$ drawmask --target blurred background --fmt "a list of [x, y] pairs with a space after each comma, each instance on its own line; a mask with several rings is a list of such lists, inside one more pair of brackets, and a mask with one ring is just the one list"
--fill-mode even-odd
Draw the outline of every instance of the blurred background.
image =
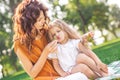
[[[51, 21], [55, 19], [56, 18], [62, 19], [67, 22], [70, 26], [76, 28], [74, 29], [78, 30], [81, 35], [89, 31], [94, 31], [95, 33], [94, 40], [91, 41], [91, 45], [93, 48], [97, 46], [110, 41], [117, 40], [118, 43], [116, 44], [120, 43], [120, 39], [119, 41], [120, 35], [120, 0], [38, 0], [41, 1], [49, 8], [48, 15], [50, 17]], [[13, 25], [12, 18], [14, 11], [14, 10], [18, 3], [22, 1], [23, 0], [0, 0], [0, 79], [7, 77], [15, 73], [23, 70], [20, 64], [20, 62], [15, 54], [13, 49], [12, 48], [13, 40], [12, 42], [13, 30]], [[113, 61], [118, 60], [120, 59], [119, 55], [119, 51], [118, 51], [114, 60], [109, 61], [111, 60], [105, 61], [108, 59], [103, 59], [104, 56], [99, 57], [104, 61], [104, 62], [108, 64]], [[96, 50], [95, 52], [100, 56], [101, 52]], [[118, 50], [120, 46], [120, 45], [116, 47], [117, 49]], [[21, 80], [23, 80], [22, 78]], [[100, 51], [100, 48], [99, 49]]]

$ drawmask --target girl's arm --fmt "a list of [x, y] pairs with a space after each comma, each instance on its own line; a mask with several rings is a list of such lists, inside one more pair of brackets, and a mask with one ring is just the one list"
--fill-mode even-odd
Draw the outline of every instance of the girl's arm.
[[60, 66], [59, 63], [58, 59], [52, 59], [53, 65], [55, 69], [59, 74], [59, 75], [63, 77], [68, 75], [68, 73], [64, 71], [63, 70]]
[[96, 63], [96, 64], [100, 62], [101, 62], [101, 61], [93, 51], [87, 48], [83, 45], [82, 46], [81, 41], [78, 45], [79, 50], [86, 54], [88, 56], [92, 58]]
[[16, 53], [21, 62], [24, 69], [32, 78], [35, 78], [42, 69], [46, 61], [48, 54], [55, 51], [57, 48], [57, 43], [58, 42], [54, 41], [50, 43], [44, 48], [44, 49], [41, 54], [41, 55], [38, 60], [34, 65], [32, 63], [25, 54], [23, 50], [19, 47], [17, 48]]
[[86, 44], [90, 38], [93, 38], [94, 34], [93, 32], [89, 32], [85, 34], [82, 36], [82, 42], [80, 42], [78, 46], [80, 50], [81, 50], [90, 57], [97, 63], [98, 61], [98, 63], [101, 62], [101, 61], [93, 51], [85, 47], [87, 46], [83, 45]]
[[82, 36], [81, 37], [81, 42], [84, 46], [88, 47], [88, 41], [92, 40], [94, 36], [94, 32], [89, 32], [87, 33]]

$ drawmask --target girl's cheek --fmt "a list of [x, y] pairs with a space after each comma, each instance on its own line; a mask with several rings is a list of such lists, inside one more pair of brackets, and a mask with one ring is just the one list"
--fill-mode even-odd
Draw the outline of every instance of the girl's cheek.
[[54, 36], [53, 40], [57, 40], [56, 36], [55, 38]]

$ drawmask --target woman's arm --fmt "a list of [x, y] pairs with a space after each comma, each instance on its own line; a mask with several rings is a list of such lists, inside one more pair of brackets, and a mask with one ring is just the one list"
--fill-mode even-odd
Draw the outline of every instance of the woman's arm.
[[41, 70], [43, 67], [46, 61], [48, 54], [55, 51], [57, 49], [56, 45], [57, 47], [57, 43], [58, 42], [54, 41], [50, 43], [46, 46], [41, 54], [41, 55], [38, 60], [34, 65], [32, 63], [27, 57], [24, 53], [23, 49], [22, 51], [21, 48], [17, 48], [16, 53], [21, 62], [24, 69], [32, 78], [35, 78]]
[[55, 69], [59, 74], [59, 75], [63, 77], [68, 75], [68, 73], [64, 71], [63, 70], [60, 66], [59, 63], [58, 59], [52, 59], [53, 65]]

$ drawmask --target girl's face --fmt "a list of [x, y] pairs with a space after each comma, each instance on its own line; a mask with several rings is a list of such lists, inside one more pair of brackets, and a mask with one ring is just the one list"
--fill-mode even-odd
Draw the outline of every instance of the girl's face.
[[65, 32], [59, 28], [57, 27], [53, 27], [49, 30], [52, 35], [52, 37], [60, 43], [62, 43], [60, 44], [64, 43], [65, 39]]

